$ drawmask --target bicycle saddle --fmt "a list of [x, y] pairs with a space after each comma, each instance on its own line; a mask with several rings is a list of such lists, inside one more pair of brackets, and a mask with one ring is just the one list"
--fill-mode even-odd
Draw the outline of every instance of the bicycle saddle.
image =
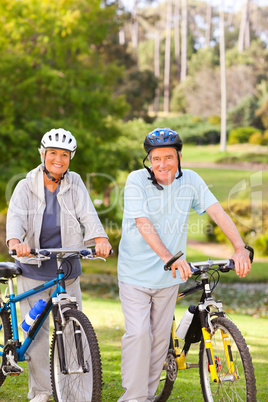
[[14, 263], [10, 262], [0, 262], [0, 278], [9, 278], [15, 276], [21, 275], [22, 274], [22, 270]]

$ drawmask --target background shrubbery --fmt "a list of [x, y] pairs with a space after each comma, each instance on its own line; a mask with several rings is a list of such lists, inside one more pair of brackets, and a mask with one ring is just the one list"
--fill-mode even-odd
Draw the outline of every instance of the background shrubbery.
[[[230, 203], [225, 202], [221, 204], [225, 211], [230, 215], [239, 231], [244, 241], [249, 244], [254, 245], [259, 254], [264, 255], [268, 255], [268, 203], [266, 202], [255, 204], [248, 200], [235, 200], [228, 202]], [[208, 241], [215, 241], [221, 243], [228, 242], [227, 238], [211, 218], [209, 218], [209, 227], [214, 229], [207, 232]]]

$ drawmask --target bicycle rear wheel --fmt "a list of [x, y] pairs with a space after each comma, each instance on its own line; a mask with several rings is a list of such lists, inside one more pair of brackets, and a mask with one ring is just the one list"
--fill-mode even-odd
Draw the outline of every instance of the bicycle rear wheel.
[[[98, 343], [94, 330], [89, 320], [81, 311], [70, 309], [63, 313], [66, 322], [62, 329], [63, 333], [63, 341], [66, 365], [68, 372], [66, 375], [61, 372], [58, 351], [57, 338], [54, 330], [51, 346], [51, 375], [53, 394], [56, 402], [92, 401], [97, 402], [101, 401], [102, 375], [101, 361]], [[74, 333], [81, 335], [81, 344], [82, 348], [79, 347]]]
[[172, 352], [173, 351], [169, 351], [167, 355], [161, 375], [158, 387], [155, 396], [153, 400], [155, 402], [163, 402], [167, 401], [172, 391], [177, 375], [177, 364], [174, 356]]
[[[220, 401], [245, 401], [252, 402], [256, 401], [256, 383], [254, 374], [254, 370], [251, 357], [245, 340], [239, 330], [231, 321], [224, 317], [217, 317], [212, 320], [212, 324], [214, 328], [215, 332], [212, 337], [212, 342], [214, 357], [216, 361], [217, 372], [219, 379], [218, 383], [212, 382], [211, 376], [209, 370], [207, 355], [203, 338], [200, 345], [199, 361], [200, 381], [205, 402]], [[233, 359], [235, 374], [230, 373], [225, 355], [222, 337], [222, 331], [229, 334], [230, 347], [229, 354]]]
[[[3, 310], [0, 314], [0, 348], [2, 353], [4, 348], [4, 347], [9, 339], [12, 339], [12, 330], [10, 318], [10, 315], [8, 311]], [[3, 384], [6, 378], [2, 371], [3, 360], [3, 356], [1, 356], [0, 359], [1, 366], [0, 373], [0, 386]]]

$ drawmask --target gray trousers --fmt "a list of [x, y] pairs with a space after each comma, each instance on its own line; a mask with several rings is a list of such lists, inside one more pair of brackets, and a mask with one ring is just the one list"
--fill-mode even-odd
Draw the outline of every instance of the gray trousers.
[[122, 385], [125, 391], [118, 401], [123, 402], [131, 401], [144, 402], [152, 399], [156, 391], [165, 359], [168, 350], [170, 338], [170, 333], [179, 286], [177, 285], [168, 288], [160, 289], [151, 289], [120, 282], [119, 284], [121, 305], [125, 320], [125, 326], [126, 332], [122, 338], [121, 365]]
[[[27, 351], [27, 355], [29, 356], [28, 367], [29, 372], [28, 377], [28, 384], [29, 388], [28, 397], [30, 399], [34, 398], [37, 394], [47, 394], [48, 396], [52, 394], [50, 375], [49, 348], [49, 316], [43, 324], [34, 340]], [[52, 287], [34, 295], [20, 302], [21, 315], [23, 319], [33, 306], [36, 301], [40, 299], [48, 300], [56, 287]], [[79, 278], [66, 280], [66, 289], [69, 295], [76, 297], [76, 299], [79, 305], [79, 309], [82, 310], [82, 303]], [[35, 280], [22, 276], [17, 276], [17, 284], [18, 294], [19, 294], [37, 286], [45, 282], [41, 281]]]

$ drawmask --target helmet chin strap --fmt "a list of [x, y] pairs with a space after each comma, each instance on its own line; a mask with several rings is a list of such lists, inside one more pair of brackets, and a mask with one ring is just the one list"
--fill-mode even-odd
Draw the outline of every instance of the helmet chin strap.
[[47, 171], [46, 167], [44, 167], [44, 171], [46, 174], [47, 178], [58, 184], [59, 183], [63, 180], [65, 175], [67, 171], [63, 174], [61, 178], [57, 179], [51, 175], [50, 174], [48, 170]]
[[164, 189], [157, 181], [155, 177], [154, 173], [150, 168], [145, 165], [145, 162], [148, 156], [148, 154], [147, 154], [143, 161], [143, 166], [146, 168], [150, 175], [150, 177], [148, 177], [148, 180], [151, 180], [153, 185], [159, 190], [163, 190]]
[[[148, 157], [149, 154], [147, 154], [143, 161], [143, 166], [146, 168], [150, 175], [150, 177], [148, 177], [148, 180], [151, 180], [153, 185], [159, 190], [163, 190], [164, 189], [157, 181], [155, 177], [154, 173], [149, 167], [145, 165], [145, 162]], [[180, 157], [178, 152], [178, 167], [179, 173], [176, 178], [177, 179], [179, 179], [183, 174], [181, 170]]]

